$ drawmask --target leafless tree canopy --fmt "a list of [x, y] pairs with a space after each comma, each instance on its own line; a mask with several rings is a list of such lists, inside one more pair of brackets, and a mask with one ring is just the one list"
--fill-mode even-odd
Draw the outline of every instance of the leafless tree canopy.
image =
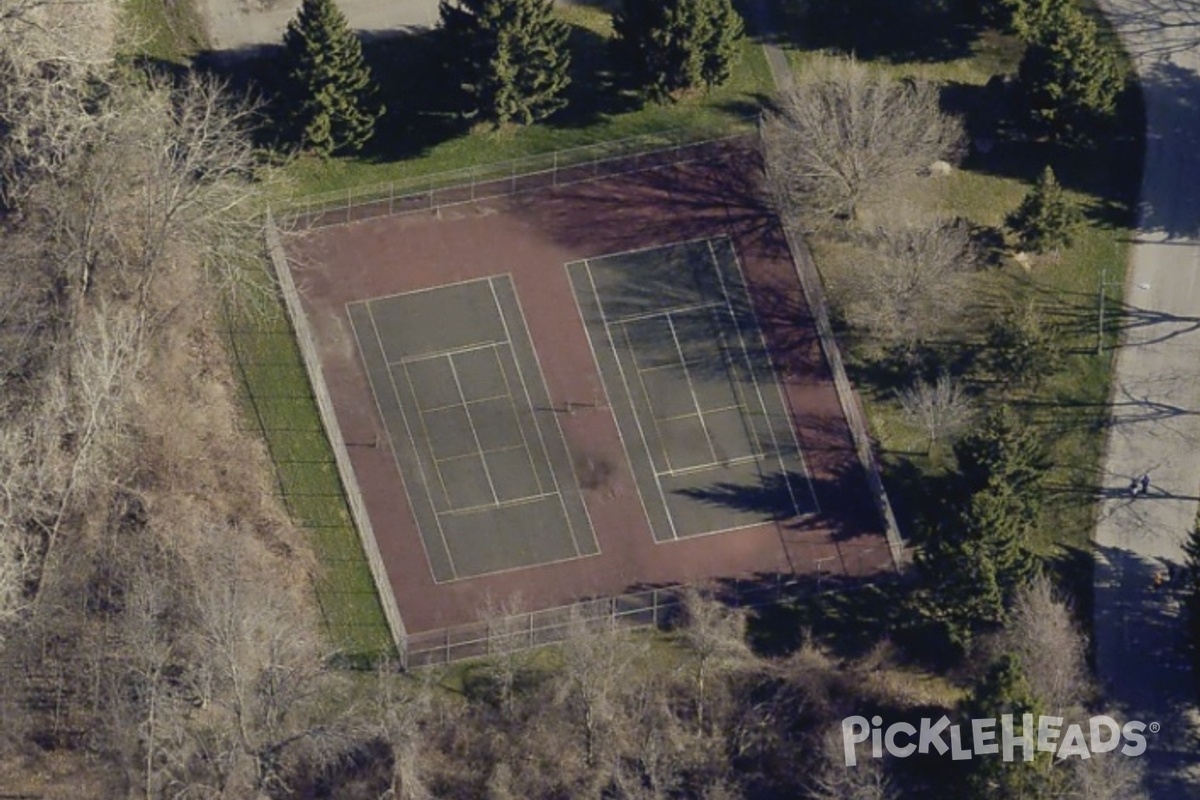
[[956, 159], [964, 143], [961, 121], [940, 111], [937, 87], [926, 83], [896, 80], [850, 58], [814, 70], [801, 77], [798, 84], [779, 99], [780, 110], [768, 119], [764, 129], [769, 170], [776, 195], [786, 213], [810, 226], [834, 218], [854, 219], [861, 204], [886, 192], [898, 178], [915, 174], [937, 160]]
[[899, 344], [910, 348], [935, 334], [966, 310], [971, 296], [965, 290], [968, 277], [976, 267], [977, 259], [966, 227], [956, 222], [941, 220], [926, 224], [879, 228], [860, 237], [861, 241], [839, 294], [847, 317], [852, 324], [883, 341]]
[[929, 448], [942, 439], [961, 431], [970, 420], [973, 408], [961, 384], [946, 372], [941, 372], [934, 382], [920, 379], [898, 393], [900, 404], [907, 418], [914, 424], [919, 425], [926, 434]]
[[1041, 702], [1056, 714], [1081, 707], [1089, 698], [1091, 683], [1086, 664], [1086, 641], [1075, 623], [1070, 609], [1046, 577], [1037, 577], [1017, 595], [1011, 615], [1011, 621], [1005, 636], [1006, 648], [1017, 655], [1031, 689]]

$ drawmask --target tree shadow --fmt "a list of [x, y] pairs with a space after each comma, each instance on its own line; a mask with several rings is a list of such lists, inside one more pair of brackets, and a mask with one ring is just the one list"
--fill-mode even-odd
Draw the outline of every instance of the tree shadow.
[[1096, 547], [1094, 616], [1095, 660], [1108, 706], [1128, 719], [1162, 726], [1148, 736], [1146, 782], [1156, 797], [1191, 797], [1195, 787], [1186, 780], [1185, 770], [1196, 768], [1198, 758], [1188, 717], [1195, 703], [1190, 650], [1181, 611], [1180, 595], [1169, 583], [1159, 585], [1154, 576], [1166, 571], [1167, 563], [1119, 547], [1103, 546]]
[[1058, 179], [1065, 188], [1091, 196], [1083, 211], [1094, 224], [1110, 228], [1126, 228], [1135, 224], [1142, 168], [1145, 121], [1141, 90], [1131, 82], [1120, 95], [1112, 121], [1088, 131], [1086, 137], [1073, 140], [1052, 139], [1031, 129], [1019, 85], [1010, 77], [997, 77], [984, 86], [951, 81], [943, 88], [941, 98], [943, 111], [961, 116], [971, 148], [959, 166], [966, 171], [1021, 180], [1032, 185], [1047, 164], [1052, 166]]
[[960, 0], [813, 0], [807, 3], [788, 4], [781, 12], [781, 28], [789, 33], [794, 43], [806, 49], [829, 50], [850, 54], [864, 60], [878, 60], [894, 63], [923, 63], [949, 61], [970, 56], [973, 45], [986, 23], [977, 3]]

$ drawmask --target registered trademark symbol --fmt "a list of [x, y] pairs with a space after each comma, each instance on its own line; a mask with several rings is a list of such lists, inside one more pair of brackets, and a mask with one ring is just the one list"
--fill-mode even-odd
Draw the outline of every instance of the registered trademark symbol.
[[1158, 722], [1151, 722], [1148, 726], [1149, 732], [1154, 733], [1158, 733], [1161, 728], [1161, 724]]

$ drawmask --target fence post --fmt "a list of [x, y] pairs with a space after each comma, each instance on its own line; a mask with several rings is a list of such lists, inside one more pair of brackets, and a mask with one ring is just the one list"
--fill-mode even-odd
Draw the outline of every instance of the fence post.
[[389, 182], [389, 216], [394, 215], [395, 182]]

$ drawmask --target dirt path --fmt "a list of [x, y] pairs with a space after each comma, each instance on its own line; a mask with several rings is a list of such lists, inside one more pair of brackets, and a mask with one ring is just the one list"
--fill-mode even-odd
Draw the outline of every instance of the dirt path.
[[[1200, 53], [1192, 46], [1200, 41], [1200, 4], [1154, 0], [1103, 0], [1103, 6], [1136, 62], [1146, 101], [1148, 135], [1137, 239], [1132, 249], [1122, 324], [1124, 340], [1116, 361], [1105, 477], [1108, 498], [1103, 502], [1096, 534], [1098, 552], [1095, 579], [1095, 631], [1098, 673], [1127, 717], [1162, 724], [1162, 731], [1148, 737], [1149, 781], [1155, 798], [1200, 797], [1195, 746], [1190, 740], [1196, 729], [1194, 699], [1177, 600], [1167, 587], [1154, 589], [1154, 574], [1182, 561], [1181, 542], [1195, 520], [1200, 482], [1200, 245], [1200, 161]], [[1126, 490], [1132, 479], [1146, 473], [1151, 481], [1149, 494], [1133, 500]]]

